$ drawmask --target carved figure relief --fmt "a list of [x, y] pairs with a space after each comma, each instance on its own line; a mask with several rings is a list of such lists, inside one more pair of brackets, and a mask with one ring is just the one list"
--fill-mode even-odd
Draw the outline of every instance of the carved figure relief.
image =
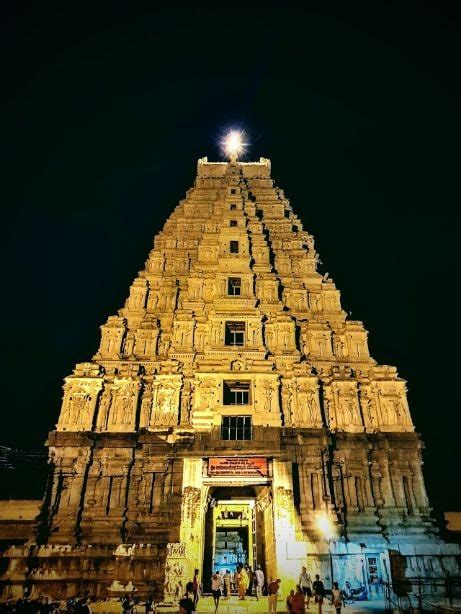
[[187, 523], [189, 527], [193, 528], [199, 517], [201, 509], [200, 503], [201, 499], [201, 492], [199, 488], [188, 486], [183, 489], [182, 516], [182, 521]]
[[171, 414], [173, 406], [174, 389], [169, 386], [165, 386], [160, 388], [157, 394], [157, 401], [158, 407], [161, 413], [165, 416]]
[[153, 408], [153, 389], [151, 383], [145, 384], [141, 402], [140, 423], [140, 428], [145, 428], [151, 425], [151, 421]]
[[124, 319], [116, 316], [112, 316], [108, 318], [107, 324], [101, 326], [101, 341], [99, 353], [102, 357], [119, 357], [121, 349], [122, 341], [125, 331]]
[[284, 414], [289, 423], [293, 424], [295, 416], [293, 410], [293, 400], [292, 383], [284, 383], [282, 390], [282, 396], [283, 402]]
[[141, 323], [136, 333], [135, 342], [133, 352], [136, 356], [142, 358], [146, 357], [150, 358], [155, 356], [158, 335], [159, 331], [157, 327], [156, 321], [150, 320], [146, 320]]
[[262, 388], [263, 388], [264, 410], [267, 414], [268, 413], [272, 412], [272, 400], [274, 395], [274, 391], [272, 382], [268, 381], [264, 381]]
[[308, 356], [310, 352], [309, 340], [309, 336], [307, 332], [304, 330], [301, 334], [301, 341], [302, 351], [305, 356]]
[[111, 412], [108, 424], [108, 430], [131, 430], [134, 426], [138, 393], [137, 384], [129, 384], [117, 383], [114, 392], [115, 392], [112, 404]]
[[180, 382], [176, 380], [161, 379], [154, 382], [154, 409], [151, 416], [150, 424], [153, 426], [175, 426], [178, 424], [179, 390]]
[[316, 388], [309, 382], [304, 381], [297, 384], [297, 411], [296, 420], [298, 423], [305, 424], [306, 422], [311, 425], [318, 424], [320, 417], [320, 410], [317, 398], [318, 394]]
[[276, 489], [276, 501], [275, 510], [278, 518], [283, 519], [289, 517], [291, 510], [293, 506], [293, 491], [282, 486], [278, 486]]
[[147, 285], [145, 280], [137, 278], [132, 285], [130, 289], [130, 293], [129, 297], [126, 302], [126, 307], [133, 310], [139, 310], [144, 308], [145, 306], [147, 291]]
[[100, 380], [87, 381], [83, 380], [81, 382], [73, 381], [69, 378], [64, 389], [65, 391], [61, 415], [58, 424], [67, 430], [87, 430], [91, 429], [97, 398], [101, 384]]
[[194, 385], [192, 381], [186, 380], [183, 385], [181, 397], [181, 424], [190, 424], [191, 418], [192, 400], [194, 392]]
[[198, 324], [196, 329], [195, 336], [195, 346], [197, 350], [202, 351], [204, 350], [207, 340], [207, 329], [206, 325], [202, 324]]
[[98, 429], [103, 431], [107, 430], [111, 405], [112, 403], [112, 389], [110, 386], [106, 385], [100, 398], [99, 404], [98, 419]]
[[334, 351], [335, 355], [339, 358], [344, 358], [348, 356], [348, 353], [347, 344], [342, 336], [335, 334], [334, 337]]
[[176, 542], [174, 543], [167, 543], [167, 556], [175, 558], [182, 558], [186, 557], [186, 543]]
[[134, 331], [128, 331], [125, 337], [123, 345], [123, 354], [128, 357], [132, 357], [134, 348], [135, 342], [135, 335]]
[[92, 397], [87, 391], [83, 390], [77, 390], [71, 394], [69, 400], [72, 406], [72, 410], [73, 417], [72, 421], [77, 425], [86, 424], [89, 422], [91, 409], [91, 405]]
[[370, 393], [367, 389], [362, 387], [361, 390], [361, 403], [362, 409], [368, 429], [375, 431], [379, 428], [379, 421], [377, 413], [375, 401]]
[[309, 294], [309, 304], [312, 311], [317, 311], [315, 312], [321, 311], [322, 307], [321, 295], [313, 292]]
[[174, 344], [177, 349], [192, 349], [193, 337], [193, 332], [194, 322], [189, 319], [186, 321], [179, 321], [175, 322], [174, 335]]
[[396, 400], [391, 398], [384, 398], [382, 401], [384, 423], [388, 425], [395, 425], [399, 423], [399, 416], [398, 412], [399, 406], [398, 401], [396, 404]]
[[205, 411], [212, 411], [215, 403], [216, 383], [212, 380], [205, 380], [201, 382], [200, 386], [196, 388], [196, 392], [199, 396], [198, 409]]
[[265, 329], [265, 336], [266, 344], [269, 350], [273, 351], [274, 347], [274, 331], [273, 324], [266, 324]]
[[344, 402], [345, 416], [346, 424], [356, 424], [358, 416], [357, 415], [357, 401], [355, 392], [350, 391], [344, 399], [345, 403]]
[[325, 416], [328, 425], [331, 430], [336, 430], [337, 426], [336, 414], [332, 397], [332, 393], [330, 388], [324, 387], [324, 396], [323, 401]]
[[170, 334], [165, 332], [162, 332], [160, 337], [159, 346], [159, 355], [164, 356], [168, 354], [169, 349], [171, 345], [171, 341]]
[[198, 300], [202, 298], [202, 290], [203, 288], [201, 279], [192, 279], [189, 281], [188, 292], [188, 298], [191, 300]]
[[215, 288], [214, 281], [209, 279], [205, 279], [203, 282], [203, 297], [205, 301], [212, 301], [215, 293]]

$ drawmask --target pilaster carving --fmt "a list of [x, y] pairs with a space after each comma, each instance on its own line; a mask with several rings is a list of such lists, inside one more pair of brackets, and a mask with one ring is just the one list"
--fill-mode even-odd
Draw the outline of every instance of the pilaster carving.
[[173, 346], [176, 351], [192, 351], [193, 347], [194, 329], [195, 321], [192, 315], [188, 314], [178, 314], [174, 322], [173, 335]]
[[[110, 398], [110, 408], [108, 414], [107, 426], [106, 427], [108, 431], [119, 432], [133, 431], [135, 429], [136, 411], [140, 386], [140, 382], [129, 379], [115, 379], [111, 387]], [[109, 400], [109, 396], [105, 401]]]
[[106, 324], [100, 327], [101, 331], [101, 341], [99, 351], [96, 356], [96, 358], [109, 359], [120, 359], [122, 343], [126, 328], [125, 319], [119, 316], [110, 316], [108, 319]]
[[130, 293], [128, 299], [126, 300], [125, 307], [126, 309], [134, 311], [143, 311], [146, 305], [147, 291], [147, 280], [140, 278], [136, 278], [130, 288]]
[[152, 359], [156, 354], [156, 349], [159, 332], [158, 322], [156, 318], [149, 317], [141, 322], [136, 332], [134, 348], [134, 354], [137, 359]]
[[78, 431], [82, 431], [91, 430], [93, 422], [95, 410], [99, 393], [102, 387], [102, 378], [78, 377], [74, 375], [65, 379], [64, 394], [61, 412], [57, 426], [57, 430]]
[[321, 427], [322, 423], [318, 392], [318, 386], [315, 377], [297, 377], [295, 382], [296, 392], [296, 401], [295, 424], [299, 426], [310, 427]]

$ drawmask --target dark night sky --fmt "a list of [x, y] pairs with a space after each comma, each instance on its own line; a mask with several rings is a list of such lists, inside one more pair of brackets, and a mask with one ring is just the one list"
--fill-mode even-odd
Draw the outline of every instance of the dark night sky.
[[373, 355], [380, 363], [395, 364], [408, 383], [413, 418], [426, 443], [425, 473], [432, 504], [437, 510], [461, 509], [460, 490], [456, 485], [460, 428], [458, 256], [459, 145], [461, 138], [459, 74], [461, 21], [441, 3], [371, 3], [373, 11], [363, 5], [316, 3], [295, 11], [267, 1], [256, 8], [226, 2], [213, 9], [195, 7], [145, 11], [92, 8], [85, 12], [80, 3], [63, 3], [52, 10], [38, 2], [35, 9], [12, 8], [3, 16], [0, 37], [2, 57], [2, 142], [5, 158], [2, 165], [3, 369], [0, 445], [39, 450], [56, 420], [60, 405], [62, 378], [97, 350], [100, 324], [123, 304], [130, 283], [146, 259], [153, 237], [194, 179], [196, 159], [204, 155], [218, 160], [217, 136], [226, 126], [246, 127], [251, 139], [249, 158], [270, 157], [276, 182], [283, 188], [307, 229], [314, 235], [324, 266], [341, 290], [344, 308], [367, 325]]

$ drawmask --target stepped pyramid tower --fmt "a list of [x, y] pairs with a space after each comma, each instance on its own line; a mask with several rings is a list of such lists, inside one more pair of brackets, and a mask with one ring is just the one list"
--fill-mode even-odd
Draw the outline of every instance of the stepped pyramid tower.
[[[333, 280], [317, 272], [318, 260], [312, 235], [307, 232], [282, 191], [273, 184], [269, 159], [243, 163], [233, 157], [229, 163], [199, 159], [195, 182], [156, 237], [144, 268], [134, 280], [124, 306], [101, 326], [101, 343], [92, 360], [78, 365], [66, 380], [60, 417], [48, 440], [52, 470], [34, 555], [49, 572], [27, 577], [41, 591], [61, 590], [61, 596], [86, 587], [93, 595], [118, 595], [133, 587], [173, 601], [197, 567], [206, 587], [213, 569], [234, 569], [238, 563], [260, 564], [267, 577], [280, 577], [285, 591], [296, 583], [303, 564], [311, 574], [320, 573], [328, 587], [332, 579], [362, 585], [370, 598], [390, 576], [393, 552], [410, 572], [444, 550], [434, 528], [422, 475], [421, 440], [414, 430], [406, 395], [406, 385], [393, 366], [378, 365], [369, 353], [363, 322], [348, 319]], [[456, 563], [448, 556], [445, 567]]]

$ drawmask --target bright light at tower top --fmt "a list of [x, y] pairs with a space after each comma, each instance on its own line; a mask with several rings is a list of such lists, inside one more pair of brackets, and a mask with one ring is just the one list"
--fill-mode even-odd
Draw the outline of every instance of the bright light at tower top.
[[245, 150], [246, 145], [245, 140], [245, 135], [243, 131], [233, 130], [226, 134], [221, 143], [224, 153], [231, 161], [235, 161]]

